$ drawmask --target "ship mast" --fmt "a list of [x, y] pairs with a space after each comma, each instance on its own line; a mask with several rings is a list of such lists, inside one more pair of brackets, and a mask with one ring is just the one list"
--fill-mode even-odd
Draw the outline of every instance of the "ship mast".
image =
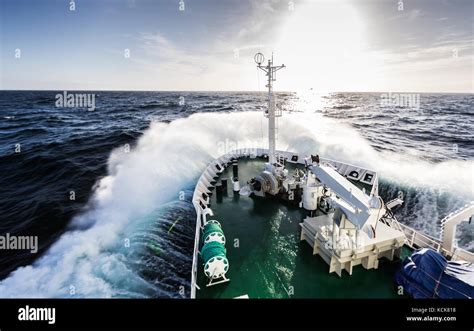
[[254, 57], [255, 62], [257, 63], [257, 67], [265, 72], [267, 77], [268, 99], [268, 108], [265, 113], [265, 116], [268, 117], [268, 128], [269, 150], [269, 160], [270, 164], [274, 164], [276, 161], [275, 157], [275, 153], [276, 117], [281, 117], [281, 110], [277, 109], [275, 99], [273, 92], [273, 81], [276, 81], [276, 71], [277, 71], [286, 67], [283, 63], [281, 66], [273, 66], [273, 53], [271, 59], [269, 59], [267, 65], [261, 66], [264, 61], [264, 57], [262, 53], [257, 53]]

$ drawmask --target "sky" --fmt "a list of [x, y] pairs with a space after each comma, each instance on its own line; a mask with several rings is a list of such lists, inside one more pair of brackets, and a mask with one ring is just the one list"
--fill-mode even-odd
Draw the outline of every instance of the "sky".
[[0, 0], [0, 89], [53, 90], [106, 90], [241, 91], [264, 90], [265, 76], [256, 69], [253, 56], [260, 51], [268, 58], [273, 54], [276, 65], [285, 64], [286, 68], [278, 72], [275, 90], [302, 91], [310, 90], [324, 92], [340, 91], [439, 92], [474, 93], [473, 71], [474, 65], [474, 0], [264, 0], [150, 0]]

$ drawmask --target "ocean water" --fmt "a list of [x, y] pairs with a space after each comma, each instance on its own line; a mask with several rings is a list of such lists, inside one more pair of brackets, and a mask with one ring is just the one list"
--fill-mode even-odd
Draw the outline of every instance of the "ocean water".
[[[265, 98], [264, 93], [170, 92], [96, 92], [96, 108], [93, 112], [83, 108], [60, 108], [55, 106], [56, 91], [0, 91], [0, 234], [35, 235], [39, 237], [39, 251], [36, 255], [26, 251], [2, 251], [0, 258], [0, 297], [188, 297], [194, 235], [195, 215], [190, 201], [196, 180], [209, 161], [235, 147], [266, 147]], [[277, 148], [315, 154], [366, 166], [378, 171], [380, 176], [380, 195], [387, 201], [402, 193], [406, 203], [395, 212], [399, 220], [433, 236], [439, 236], [439, 219], [473, 199], [474, 183], [474, 94], [421, 94], [417, 105], [406, 106], [381, 104], [381, 93], [342, 93], [320, 94], [309, 91], [305, 93], [278, 93], [278, 102], [284, 113], [278, 124]], [[474, 252], [474, 224], [463, 223], [458, 229], [457, 238], [459, 246]]]

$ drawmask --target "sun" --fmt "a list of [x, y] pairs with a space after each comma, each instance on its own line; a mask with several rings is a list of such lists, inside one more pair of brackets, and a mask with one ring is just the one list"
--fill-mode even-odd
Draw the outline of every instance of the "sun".
[[305, 90], [312, 89], [320, 92], [343, 91], [357, 91], [370, 89], [377, 78], [373, 56], [367, 50], [365, 36], [365, 27], [363, 21], [351, 2], [312, 1], [298, 6], [286, 22], [275, 48], [275, 53], [288, 67], [288, 71], [285, 75], [285, 81], [281, 84], [280, 88], [288, 90]]

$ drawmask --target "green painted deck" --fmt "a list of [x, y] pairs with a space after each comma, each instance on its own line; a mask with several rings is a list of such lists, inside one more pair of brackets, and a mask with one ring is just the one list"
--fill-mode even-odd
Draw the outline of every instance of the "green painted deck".
[[[401, 261], [381, 259], [378, 270], [366, 270], [361, 265], [354, 267], [352, 276], [344, 271], [341, 279], [336, 273], [328, 274], [329, 267], [320, 256], [312, 254], [312, 249], [306, 241], [300, 241], [300, 223], [306, 215], [304, 210], [280, 203], [277, 199], [239, 196], [233, 193], [230, 178], [227, 186], [228, 197], [224, 196], [221, 202], [217, 202], [214, 189], [211, 201], [211, 208], [215, 215], [211, 218], [220, 221], [226, 238], [227, 255], [230, 265], [227, 275], [231, 282], [205, 287], [208, 281], [203, 272], [202, 260], [199, 261], [198, 276], [198, 284], [201, 289], [197, 291], [197, 298], [232, 298], [246, 294], [251, 298], [399, 298], [392, 278]], [[239, 159], [239, 179], [242, 187], [249, 179], [263, 171], [264, 159]], [[232, 166], [228, 166], [220, 178], [228, 178], [232, 177]]]

